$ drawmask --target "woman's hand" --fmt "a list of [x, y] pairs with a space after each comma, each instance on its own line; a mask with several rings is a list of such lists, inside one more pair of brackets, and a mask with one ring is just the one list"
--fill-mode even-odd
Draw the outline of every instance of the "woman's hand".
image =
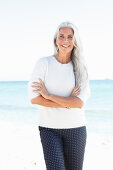
[[77, 86], [76, 85], [72, 91], [70, 96], [77, 96], [80, 92], [80, 87]]
[[[32, 85], [31, 87], [35, 88], [36, 90], [33, 90], [34, 93], [37, 93], [37, 92], [40, 93], [45, 99], [48, 99], [48, 95], [50, 94], [48, 92], [45, 86], [43, 81], [39, 78], [40, 83], [37, 82], [33, 82], [34, 85]], [[35, 86], [34, 86], [35, 85]]]

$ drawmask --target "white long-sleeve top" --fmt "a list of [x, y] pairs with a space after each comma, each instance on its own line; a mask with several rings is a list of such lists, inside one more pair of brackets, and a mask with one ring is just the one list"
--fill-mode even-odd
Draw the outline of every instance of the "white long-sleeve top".
[[[72, 61], [66, 64], [64, 64], [60, 63], [52, 54], [52, 56], [48, 56], [38, 59], [36, 63], [33, 71], [30, 77], [28, 85], [28, 90], [29, 100], [30, 100], [35, 97], [40, 95], [39, 93], [35, 93], [33, 92], [34, 88], [32, 87], [31, 86], [32, 82], [39, 82], [38, 78], [41, 78], [45, 85], [47, 90], [50, 94], [56, 95], [58, 96], [69, 97], [72, 91], [75, 86], [75, 79], [73, 69]], [[65, 108], [54, 108], [38, 105], [38, 125], [41, 126], [51, 128], [74, 128], [84, 126], [86, 125], [86, 122], [84, 108], [80, 109], [81, 108], [69, 108], [71, 109]], [[89, 82], [87, 80], [87, 84], [85, 86], [84, 90], [80, 91], [80, 94], [76, 96], [79, 97], [82, 101], [86, 102], [90, 94]]]

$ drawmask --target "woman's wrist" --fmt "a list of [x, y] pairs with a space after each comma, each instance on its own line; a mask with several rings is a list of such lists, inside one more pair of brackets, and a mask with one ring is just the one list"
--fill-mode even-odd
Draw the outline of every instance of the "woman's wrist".
[[46, 96], [46, 99], [51, 100], [51, 94], [48, 93]]

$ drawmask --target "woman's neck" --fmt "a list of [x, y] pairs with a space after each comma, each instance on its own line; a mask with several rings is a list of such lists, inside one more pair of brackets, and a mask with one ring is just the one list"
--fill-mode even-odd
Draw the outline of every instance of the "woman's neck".
[[63, 54], [59, 52], [56, 56], [56, 59], [63, 64], [65, 64], [71, 61], [71, 57], [70, 59], [71, 54]]

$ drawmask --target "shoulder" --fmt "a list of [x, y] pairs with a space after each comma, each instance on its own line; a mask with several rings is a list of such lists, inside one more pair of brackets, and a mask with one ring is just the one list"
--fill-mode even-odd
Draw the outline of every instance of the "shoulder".
[[35, 72], [37, 73], [41, 72], [39, 73], [44, 73], [48, 67], [48, 63], [50, 62], [48, 62], [51, 57], [52, 56], [46, 56], [42, 57], [36, 60], [33, 71], [33, 75]]
[[53, 55], [49, 56], [44, 56], [38, 59], [37, 58], [36, 64], [48, 64], [48, 63], [53, 57]]

